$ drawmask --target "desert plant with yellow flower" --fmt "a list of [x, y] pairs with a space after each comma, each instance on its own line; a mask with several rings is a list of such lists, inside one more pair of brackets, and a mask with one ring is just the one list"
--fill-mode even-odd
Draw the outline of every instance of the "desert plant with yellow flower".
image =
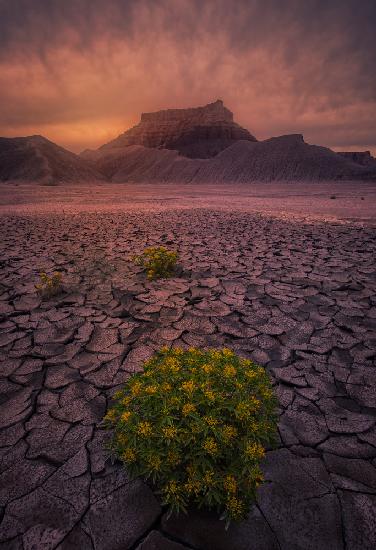
[[194, 348], [187, 350], [164, 348], [144, 364], [144, 372], [134, 375], [114, 397], [114, 403], [105, 417], [106, 424], [112, 431], [111, 450], [125, 465], [131, 476], [150, 480], [154, 489], [171, 512], [186, 511], [190, 504], [217, 508], [227, 522], [244, 518], [263, 478], [260, 465], [265, 454], [265, 447], [273, 442], [276, 431], [276, 401], [269, 377], [263, 368], [246, 359], [240, 358], [229, 349], [204, 351]]

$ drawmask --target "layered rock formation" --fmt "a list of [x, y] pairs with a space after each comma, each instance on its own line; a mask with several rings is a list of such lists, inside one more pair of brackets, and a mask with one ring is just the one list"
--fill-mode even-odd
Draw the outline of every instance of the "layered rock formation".
[[329, 149], [305, 143], [301, 134], [278, 137], [259, 142], [243, 141], [236, 142], [213, 158], [207, 159], [191, 159], [181, 156], [178, 152], [165, 149], [156, 149], [133, 145], [121, 149], [101, 150], [93, 165], [112, 181], [123, 182], [218, 183], [222, 182], [235, 183], [258, 181], [309, 181], [376, 179], [376, 169], [369, 166], [362, 166], [342, 157]]
[[245, 140], [255, 142], [256, 138], [250, 134], [248, 130], [244, 129], [233, 121], [233, 114], [223, 104], [221, 100], [202, 107], [183, 109], [171, 109], [150, 113], [143, 113], [139, 124], [122, 134], [114, 140], [104, 145], [98, 150], [97, 154], [89, 151], [84, 151], [83, 156], [89, 158], [95, 158], [99, 154], [110, 152], [134, 145], [140, 145], [150, 148], [161, 148], [178, 151], [181, 155], [191, 158], [209, 158], [214, 156], [239, 140]]
[[73, 182], [98, 180], [103, 180], [104, 176], [78, 155], [72, 153], [41, 136], [31, 136], [16, 138], [0, 138], [0, 181], [31, 181], [46, 184], [53, 184], [61, 182]]

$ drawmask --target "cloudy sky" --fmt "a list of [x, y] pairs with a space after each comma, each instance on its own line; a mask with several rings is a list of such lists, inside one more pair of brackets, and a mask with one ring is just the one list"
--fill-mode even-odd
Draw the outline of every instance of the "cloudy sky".
[[44, 0], [0, 0], [0, 136], [15, 136], [41, 134], [74, 151], [95, 147], [113, 138], [137, 122], [141, 112], [201, 105], [221, 98], [234, 113], [235, 119], [260, 139], [288, 133], [303, 133], [307, 142], [325, 145], [340, 150], [376, 150], [376, 0]]

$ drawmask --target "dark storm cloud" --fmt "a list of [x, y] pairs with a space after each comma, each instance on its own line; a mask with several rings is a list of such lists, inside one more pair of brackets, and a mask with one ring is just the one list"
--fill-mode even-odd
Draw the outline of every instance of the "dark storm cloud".
[[222, 97], [240, 121], [261, 137], [283, 133], [303, 131], [309, 140], [333, 146], [376, 146], [375, 126], [376, 118], [376, 2], [372, 0], [239, 0], [235, 1], [141, 0], [0, 0], [0, 133], [45, 132], [68, 145], [80, 148], [90, 134], [90, 143], [100, 142], [105, 134], [117, 133], [125, 124], [135, 122], [140, 111], [199, 104]]

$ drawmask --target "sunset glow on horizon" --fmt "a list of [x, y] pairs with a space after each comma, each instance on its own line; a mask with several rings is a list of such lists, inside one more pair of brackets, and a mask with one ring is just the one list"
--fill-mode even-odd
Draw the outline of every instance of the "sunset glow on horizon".
[[277, 0], [232, 2], [218, 1], [203, 2], [183, 0], [148, 1], [54, 0], [15, 0], [11, 2], [0, 0], [0, 135], [9, 137], [40, 134], [75, 152], [100, 146], [138, 122], [142, 112], [203, 105], [221, 98], [234, 115], [235, 120], [259, 139], [290, 133], [302, 133], [307, 142], [328, 146], [338, 150], [370, 150], [376, 155], [376, 53], [374, 34], [376, 19], [376, 3], [369, 1], [360, 3], [350, 0], [288, 2], [288, 10]]

